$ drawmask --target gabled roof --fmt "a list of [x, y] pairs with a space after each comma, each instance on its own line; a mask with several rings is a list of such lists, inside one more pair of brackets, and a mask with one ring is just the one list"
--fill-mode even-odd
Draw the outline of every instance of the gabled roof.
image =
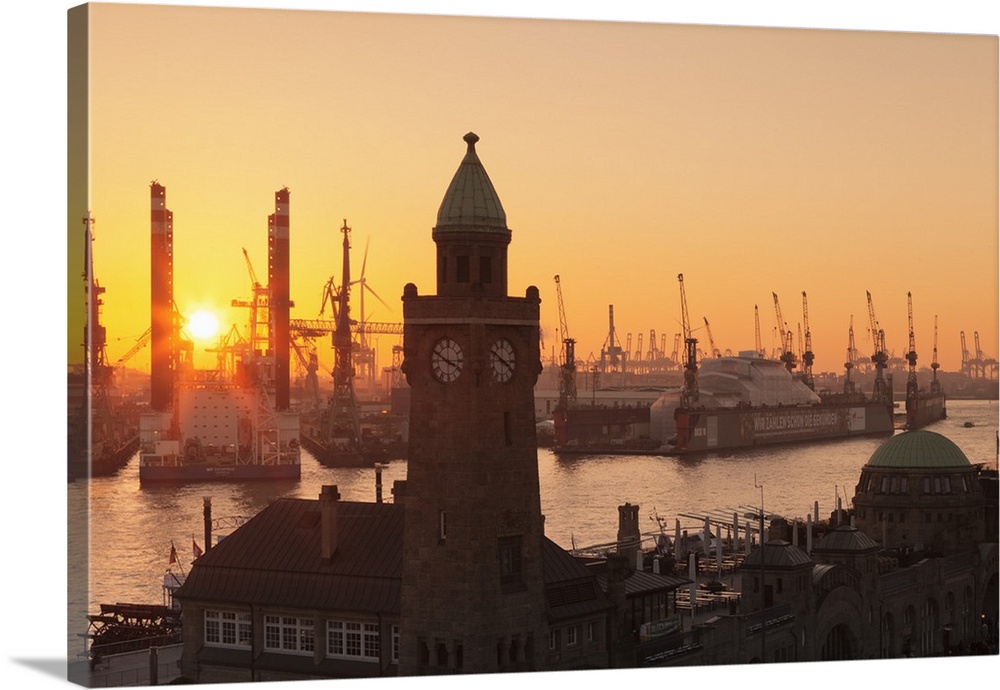
[[506, 216], [495, 189], [475, 150], [475, 145], [479, 138], [475, 133], [470, 132], [463, 137], [468, 146], [467, 151], [446, 192], [439, 209], [435, 231], [468, 230], [509, 233], [506, 224]]
[[[402, 548], [405, 512], [403, 505], [337, 501], [338, 547], [330, 562], [322, 561], [319, 500], [282, 497], [197, 559], [183, 586], [174, 595], [179, 599], [293, 608], [398, 614], [401, 608]], [[611, 604], [586, 566], [546, 537], [543, 542], [543, 573], [549, 619], [564, 619], [610, 608]]]
[[303, 608], [364, 610], [378, 612], [398, 611], [400, 606], [400, 576], [402, 565], [403, 509], [395, 504], [338, 502], [338, 549], [328, 564], [321, 560], [319, 506], [316, 500], [285, 498], [277, 500], [198, 559], [176, 596], [181, 599], [199, 599]]
[[745, 557], [740, 565], [740, 569], [761, 568], [761, 553], [763, 550], [764, 567], [768, 569], [793, 569], [813, 564], [812, 560], [804, 551], [784, 540], [777, 539], [766, 542], [764, 550], [757, 548]]
[[[627, 597], [662, 591], [672, 591], [691, 583], [690, 579], [670, 575], [658, 574], [646, 571], [635, 571], [625, 579], [625, 592]], [[607, 591], [607, 569], [596, 575], [602, 590]]]

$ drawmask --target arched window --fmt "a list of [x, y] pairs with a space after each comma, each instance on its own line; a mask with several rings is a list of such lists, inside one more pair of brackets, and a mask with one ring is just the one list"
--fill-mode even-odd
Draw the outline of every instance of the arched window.
[[882, 658], [890, 658], [894, 656], [895, 638], [895, 629], [893, 616], [889, 611], [883, 616], [882, 623], [882, 645], [881, 654]]

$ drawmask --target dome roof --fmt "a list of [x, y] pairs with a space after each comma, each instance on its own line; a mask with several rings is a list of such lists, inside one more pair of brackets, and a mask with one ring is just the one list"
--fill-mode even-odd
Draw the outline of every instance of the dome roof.
[[882, 444], [869, 458], [867, 467], [886, 468], [930, 469], [961, 467], [965, 468], [971, 465], [965, 454], [954, 442], [939, 434], [926, 430], [915, 430], [895, 435]]
[[461, 230], [491, 231], [507, 233], [506, 216], [495, 189], [488, 176], [475, 150], [475, 145], [479, 138], [475, 133], [470, 132], [463, 137], [468, 145], [467, 151], [446, 192], [438, 211], [436, 231]]
[[842, 525], [835, 530], [826, 534], [814, 547], [813, 551], [822, 552], [864, 552], [879, 549], [878, 544], [863, 532], [849, 525]]

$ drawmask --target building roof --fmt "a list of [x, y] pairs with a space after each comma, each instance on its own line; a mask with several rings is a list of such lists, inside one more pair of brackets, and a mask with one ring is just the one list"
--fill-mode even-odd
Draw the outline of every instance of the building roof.
[[199, 558], [176, 595], [180, 599], [204, 599], [236, 603], [334, 610], [343, 609], [383, 612], [398, 611], [400, 607], [400, 576], [402, 569], [403, 511], [401, 505], [338, 501], [338, 548], [332, 559], [324, 564], [320, 549], [320, 514], [317, 500], [283, 498], [274, 502]]
[[470, 132], [463, 137], [468, 145], [467, 151], [446, 192], [438, 212], [436, 231], [461, 230], [488, 231], [509, 233], [506, 224], [506, 216], [495, 189], [476, 152], [475, 145], [479, 138], [475, 133]]
[[870, 457], [867, 466], [877, 468], [935, 469], [961, 467], [966, 469], [972, 465], [961, 449], [952, 441], [937, 433], [922, 429], [898, 434], [885, 441]]
[[812, 549], [818, 552], [836, 552], [840, 553], [857, 552], [865, 552], [880, 549], [879, 545], [863, 532], [850, 525], [842, 525], [836, 529], [827, 533]]
[[[178, 599], [289, 608], [398, 614], [401, 610], [402, 548], [405, 510], [402, 504], [337, 501], [337, 551], [327, 563], [321, 558], [321, 532], [319, 500], [284, 498], [277, 500], [196, 560], [182, 587], [174, 594]], [[561, 620], [611, 608], [611, 604], [590, 571], [578, 560], [546, 537], [543, 543], [543, 574], [549, 620]]]
[[[671, 575], [659, 574], [646, 571], [634, 571], [624, 580], [625, 586], [625, 593], [627, 597], [650, 593], [675, 590], [691, 583], [690, 579]], [[596, 576], [603, 590], [607, 592], [608, 584], [608, 571], [604, 570]]]
[[812, 564], [812, 560], [804, 551], [784, 540], [776, 539], [767, 542], [764, 549], [757, 548], [745, 557], [740, 566], [741, 569], [760, 568], [761, 554], [763, 550], [764, 568], [790, 569]]

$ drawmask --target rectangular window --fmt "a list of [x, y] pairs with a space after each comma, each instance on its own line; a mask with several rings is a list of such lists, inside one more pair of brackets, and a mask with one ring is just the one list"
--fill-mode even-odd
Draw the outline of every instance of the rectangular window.
[[492, 257], [488, 256], [480, 256], [480, 274], [479, 279], [482, 284], [487, 284], [492, 282]]
[[577, 644], [577, 639], [578, 629], [576, 626], [572, 626], [567, 629], [567, 640], [566, 642], [567, 646], [573, 646]]
[[229, 611], [205, 610], [204, 614], [205, 618], [204, 640], [206, 645], [250, 649], [252, 636], [251, 618], [249, 613]]
[[521, 535], [498, 538], [498, 543], [501, 589], [505, 591], [518, 588], [522, 585], [522, 552]]
[[468, 283], [470, 280], [470, 257], [466, 255], [456, 257], [457, 261], [456, 266], [456, 281], [459, 283]]
[[443, 284], [447, 283], [447, 257], [443, 256], [440, 256], [438, 262], [438, 278], [440, 283]]
[[587, 642], [594, 642], [594, 622], [588, 622], [587, 627]]
[[510, 411], [505, 411], [503, 415], [505, 444], [509, 446], [513, 445], [512, 423]]
[[[353, 621], [327, 620], [327, 657], [377, 662], [380, 656], [380, 644], [379, 629], [377, 623]], [[398, 662], [398, 626], [393, 626], [393, 654]]]
[[393, 625], [391, 629], [392, 641], [392, 662], [399, 663], [400, 643], [400, 625]]
[[312, 618], [302, 618], [290, 616], [264, 615], [264, 645], [266, 650], [284, 653], [305, 654], [312, 654], [315, 649], [314, 623]]
[[447, 535], [446, 524], [446, 511], [440, 509], [439, 514], [439, 538], [442, 542], [445, 540]]
[[558, 646], [558, 632], [552, 629], [549, 636], [549, 650], [553, 651], [557, 650]]

